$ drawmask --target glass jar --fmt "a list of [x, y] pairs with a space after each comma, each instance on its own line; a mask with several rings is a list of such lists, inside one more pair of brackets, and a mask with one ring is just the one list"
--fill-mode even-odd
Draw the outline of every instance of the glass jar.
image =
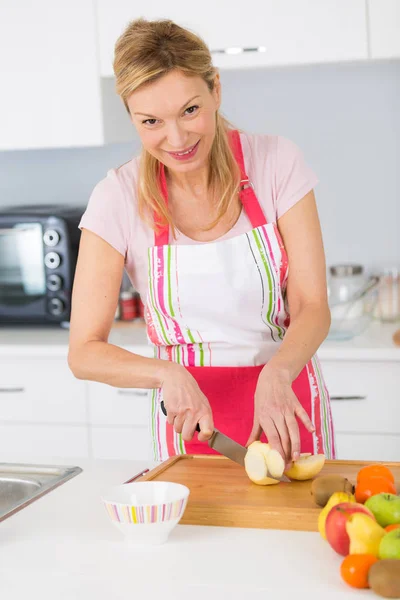
[[[328, 283], [328, 291], [329, 305], [331, 313], [331, 325], [328, 338], [338, 340], [345, 340], [350, 339], [359, 334], [368, 326], [373, 316], [373, 312], [376, 302], [376, 293], [369, 292], [371, 285], [370, 279], [365, 276], [362, 265], [357, 265], [349, 264], [347, 265], [337, 265], [330, 267], [330, 275]], [[373, 277], [375, 288], [379, 279]]]

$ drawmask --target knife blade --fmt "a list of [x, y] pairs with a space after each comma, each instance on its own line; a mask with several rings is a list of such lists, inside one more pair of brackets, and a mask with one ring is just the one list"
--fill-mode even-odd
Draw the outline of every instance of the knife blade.
[[208, 441], [209, 448], [212, 448], [221, 454], [244, 467], [244, 460], [247, 452], [247, 448], [241, 445], [216, 429], [214, 431], [211, 437]]

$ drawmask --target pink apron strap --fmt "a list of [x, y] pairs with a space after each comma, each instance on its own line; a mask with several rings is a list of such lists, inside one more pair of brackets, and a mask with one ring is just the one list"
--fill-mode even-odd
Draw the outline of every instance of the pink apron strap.
[[[168, 223], [161, 226], [155, 232], [155, 246], [159, 246], [168, 245], [169, 241], [169, 227]], [[165, 169], [164, 165], [160, 162], [160, 169], [159, 180], [161, 189], [166, 205], [168, 205], [168, 190], [165, 173]], [[157, 215], [158, 214], [154, 213], [154, 219], [157, 223]]]
[[[253, 185], [249, 180], [246, 173], [239, 132], [235, 130], [231, 130], [228, 134], [233, 153], [240, 169], [241, 175], [241, 185], [239, 193], [240, 199], [253, 228], [265, 225], [267, 221], [254, 191]], [[167, 224], [160, 227], [155, 233], [155, 246], [169, 245], [169, 226]], [[161, 190], [167, 206], [168, 202], [168, 190], [166, 181], [164, 164], [160, 164], [160, 182]], [[154, 218], [158, 218], [155, 213]]]
[[229, 132], [232, 149], [241, 172], [241, 185], [239, 193], [242, 204], [251, 223], [254, 228], [264, 225], [268, 222], [267, 221], [254, 191], [253, 184], [250, 182], [246, 173], [242, 148], [239, 132], [236, 129]]

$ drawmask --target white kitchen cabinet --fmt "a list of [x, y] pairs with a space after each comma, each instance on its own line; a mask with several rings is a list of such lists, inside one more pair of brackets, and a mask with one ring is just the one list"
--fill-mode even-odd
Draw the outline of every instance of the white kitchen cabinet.
[[89, 429], [91, 429], [91, 453], [93, 458], [98, 459], [152, 460], [150, 431], [148, 427], [100, 427], [94, 426]]
[[352, 458], [366, 460], [400, 460], [400, 415], [399, 404], [400, 370], [398, 361], [389, 361], [326, 360], [320, 362], [331, 399], [331, 404], [337, 447], [337, 458], [342, 459]]
[[0, 4], [0, 64], [1, 80], [0, 111], [0, 150], [101, 145], [103, 140], [100, 81], [97, 58], [95, 12], [92, 0], [2, 0]]
[[0, 457], [2, 462], [23, 462], [34, 463], [38, 461], [53, 461], [59, 458], [77, 459], [89, 457], [89, 438], [86, 426], [37, 425], [27, 424], [0, 424]]
[[343, 433], [336, 433], [336, 444], [337, 458], [344, 460], [382, 461], [395, 462], [400, 462], [400, 435], [385, 435], [365, 434]]
[[147, 426], [149, 420], [151, 401], [151, 390], [135, 388], [117, 388], [105, 384], [94, 382], [87, 382], [90, 422], [94, 425], [124, 425]]
[[400, 58], [400, 0], [367, 0], [368, 6], [368, 20], [369, 34], [370, 58], [376, 59], [385, 58]]
[[[249, 0], [245, 3], [233, 3], [227, 0], [203, 0], [200, 10], [193, 10], [193, 4], [174, 0], [167, 3], [153, 2], [144, 8], [135, 6], [128, 0], [117, 0], [111, 4], [108, 0], [97, 0], [100, 64], [101, 76], [113, 76], [112, 64], [115, 42], [130, 20], [140, 17], [149, 19], [169, 18], [181, 25], [189, 28], [202, 37], [213, 52], [214, 65], [229, 68], [271, 65], [302, 64], [367, 59], [367, 34], [365, 0], [323, 0], [279, 0]], [[239, 48], [247, 50], [234, 54], [219, 53], [228, 48]], [[256, 50], [263, 47], [262, 53]]]
[[87, 422], [86, 389], [86, 383], [77, 379], [72, 375], [65, 358], [36, 358], [27, 356], [7, 359], [1, 358], [0, 375], [0, 422], [62, 423], [82, 424]]

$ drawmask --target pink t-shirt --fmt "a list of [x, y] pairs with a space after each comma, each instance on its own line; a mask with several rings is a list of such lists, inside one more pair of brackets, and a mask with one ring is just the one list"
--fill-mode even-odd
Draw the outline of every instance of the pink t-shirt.
[[[134, 287], [145, 300], [148, 273], [147, 258], [147, 249], [154, 245], [154, 231], [139, 218], [136, 193], [139, 157], [135, 158], [115, 169], [108, 171], [107, 176], [95, 186], [79, 225], [97, 234], [124, 256], [126, 271]], [[247, 175], [254, 186], [255, 192], [268, 222], [275, 222], [315, 186], [318, 181], [314, 173], [306, 164], [299, 148], [290, 140], [281, 136], [240, 134]], [[243, 209], [240, 216], [230, 231], [217, 239], [221, 241], [250, 231], [253, 227]], [[175, 241], [170, 235], [170, 244], [193, 244], [210, 243], [193, 240], [178, 231]]]

